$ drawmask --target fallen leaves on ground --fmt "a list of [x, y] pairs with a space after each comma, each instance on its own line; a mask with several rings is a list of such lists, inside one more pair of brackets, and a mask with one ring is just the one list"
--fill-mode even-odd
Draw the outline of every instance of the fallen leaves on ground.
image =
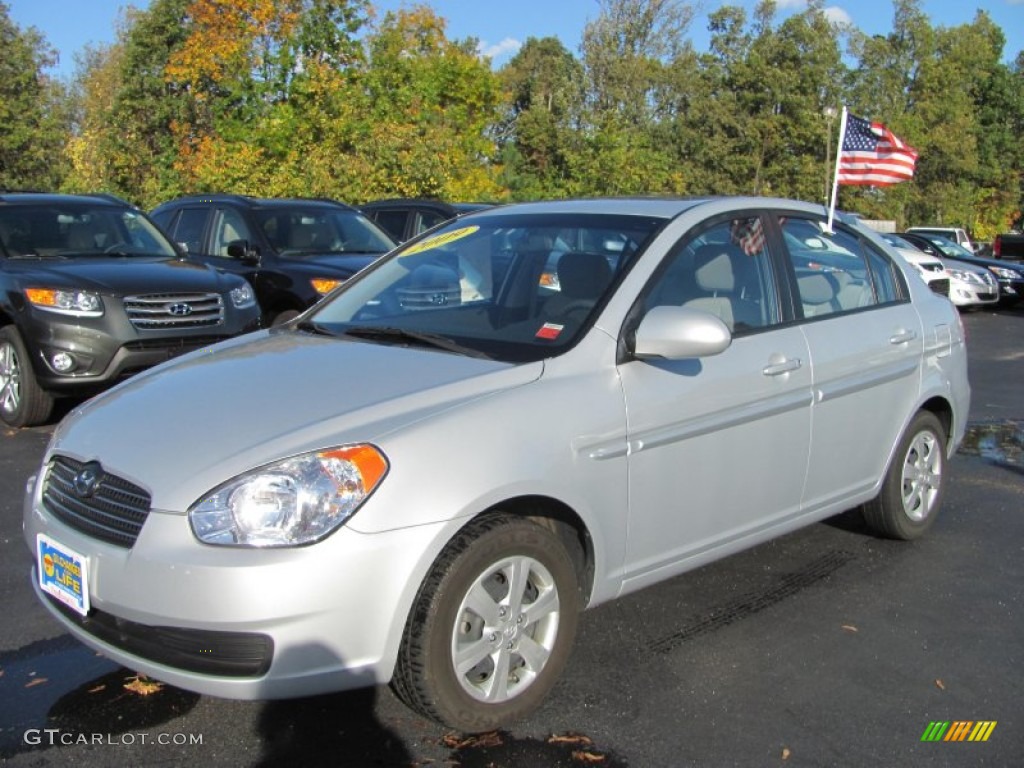
[[935, 679], [935, 684], [939, 689], [944, 691], [945, 690], [945, 686], [942, 680], [940, 679]]
[[788, 760], [792, 753], [789, 748], [783, 748], [781, 755], [782, 760]]
[[601, 754], [580, 750], [574, 750], [571, 754], [573, 760], [587, 764], [594, 764], [605, 761], [606, 757]]
[[857, 627], [853, 625], [844, 624], [840, 627], [845, 631], [853, 633], [857, 633], [859, 631]]
[[163, 687], [162, 683], [148, 679], [143, 676], [136, 676], [131, 678], [123, 685], [124, 689], [138, 694], [144, 696], [150, 695], [160, 691]]
[[442, 742], [446, 747], [454, 749], [460, 749], [468, 747], [491, 747], [500, 746], [503, 742], [499, 732], [494, 731], [472, 736], [464, 737], [454, 733], [449, 733], [442, 737]]
[[564, 735], [553, 734], [548, 739], [548, 743], [555, 744], [561, 744], [590, 745], [594, 742], [586, 735], [569, 733]]
[[29, 688], [44, 684], [48, 682], [48, 679], [43, 677], [35, 677], [23, 687]]

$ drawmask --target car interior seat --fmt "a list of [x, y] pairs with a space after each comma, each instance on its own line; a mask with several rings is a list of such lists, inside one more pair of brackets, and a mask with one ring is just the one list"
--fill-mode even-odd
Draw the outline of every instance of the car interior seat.
[[756, 277], [753, 261], [755, 257], [746, 255], [739, 247], [728, 243], [703, 245], [696, 250], [692, 262], [692, 286], [695, 296], [683, 302], [683, 306], [709, 312], [719, 317], [731, 331], [764, 325], [759, 301], [755, 299], [756, 287]]
[[545, 313], [552, 318], [567, 320], [575, 310], [589, 311], [611, 283], [613, 275], [611, 267], [604, 256], [597, 254], [573, 251], [560, 255], [556, 267], [559, 287], [559, 291], [546, 302]]
[[66, 249], [70, 251], [91, 251], [96, 249], [97, 245], [95, 233], [92, 227], [85, 223], [72, 223], [68, 228], [66, 243]]

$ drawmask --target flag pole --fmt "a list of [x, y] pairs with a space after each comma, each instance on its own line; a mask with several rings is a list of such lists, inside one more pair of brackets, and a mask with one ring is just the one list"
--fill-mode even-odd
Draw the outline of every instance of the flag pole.
[[841, 113], [840, 130], [837, 147], [834, 173], [830, 206], [826, 232], [833, 233], [832, 223], [833, 224], [838, 188], [838, 181], [840, 162], [845, 135], [847, 122], [847, 107], [843, 105]]

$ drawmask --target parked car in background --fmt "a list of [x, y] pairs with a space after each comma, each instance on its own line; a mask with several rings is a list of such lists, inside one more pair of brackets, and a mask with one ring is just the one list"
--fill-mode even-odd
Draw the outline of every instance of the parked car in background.
[[913, 266], [933, 291], [949, 297], [951, 288], [951, 276], [942, 260], [938, 256], [926, 254], [898, 235], [890, 233], [879, 233], [879, 237], [892, 247], [907, 261]]
[[1012, 306], [1018, 303], [1024, 295], [1024, 266], [999, 260], [987, 258], [971, 253], [957, 244], [941, 236], [912, 233], [903, 233], [902, 237], [926, 254], [942, 258], [947, 265], [960, 271], [975, 269], [985, 270], [993, 276], [998, 286], [998, 302], [1004, 306]]
[[451, 203], [430, 199], [419, 199], [398, 198], [374, 201], [358, 206], [361, 210], [398, 242], [403, 242], [444, 222], [463, 214], [492, 207], [489, 203]]
[[995, 236], [992, 245], [992, 254], [994, 258], [1002, 260], [1020, 261], [1024, 260], [1024, 234], [1018, 233], [1003, 233]]
[[240, 278], [184, 257], [141, 211], [111, 196], [0, 193], [0, 417], [8, 426], [23, 427], [47, 421], [57, 397], [90, 395], [154, 364], [258, 327], [260, 313], [249, 285]]
[[925, 235], [933, 235], [943, 237], [956, 243], [970, 252], [974, 253], [975, 247], [968, 233], [965, 229], [956, 227], [911, 227], [907, 229], [907, 233], [913, 233]]
[[[33, 581], [41, 602], [67, 631], [121, 665], [182, 688], [235, 699], [285, 698], [388, 683], [413, 710], [463, 732], [489, 731], [534, 711], [557, 680], [573, 645], [579, 612], [857, 506], [876, 535], [912, 540], [926, 533], [940, 512], [950, 458], [964, 435], [970, 400], [963, 327], [951, 302], [933, 292], [869, 230], [839, 221], [826, 233], [827, 211], [820, 205], [766, 198], [664, 199], [565, 200], [505, 206], [454, 221], [397, 249], [325, 299], [297, 322], [251, 334], [134, 379], [74, 412], [55, 434], [26, 493], [23, 531], [35, 562]], [[817, 229], [838, 259], [828, 271], [805, 266], [784, 234], [807, 226]], [[112, 486], [131, 495], [109, 513], [125, 524], [101, 529], [93, 522]], [[558, 291], [538, 280], [564, 243], [573, 249], [557, 254]], [[616, 243], [600, 253], [574, 249], [582, 243]]]
[[153, 210], [152, 217], [169, 235], [193, 256], [211, 265], [241, 275], [252, 285], [266, 325], [282, 323], [293, 318], [394, 246], [394, 241], [363, 214], [354, 208], [335, 201], [319, 199], [268, 199], [228, 194], [183, 197], [164, 203]]

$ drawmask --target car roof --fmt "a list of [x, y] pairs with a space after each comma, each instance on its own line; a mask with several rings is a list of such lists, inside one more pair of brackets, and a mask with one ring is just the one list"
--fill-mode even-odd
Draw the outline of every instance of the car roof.
[[493, 207], [497, 204], [484, 202], [451, 202], [434, 198], [388, 198], [370, 201], [356, 206], [363, 210], [374, 210], [380, 208], [429, 207], [437, 208], [453, 213], [468, 212]]
[[108, 205], [114, 207], [124, 207], [135, 208], [132, 204], [116, 196], [104, 193], [80, 194], [70, 194], [43, 192], [9, 192], [0, 194], [0, 204], [13, 205], [46, 205], [76, 203], [82, 203], [94, 205]]
[[653, 216], [657, 218], [672, 219], [688, 211], [705, 207], [719, 209], [723, 212], [739, 209], [755, 210], [772, 208], [803, 211], [820, 214], [828, 212], [824, 206], [790, 199], [749, 196], [716, 196], [683, 198], [634, 196], [630, 197], [587, 198], [518, 203], [494, 207], [475, 215], [494, 216], [547, 213]]
[[300, 197], [278, 198], [263, 198], [245, 195], [226, 193], [213, 193], [182, 196], [162, 203], [157, 208], [173, 205], [213, 203], [232, 203], [240, 206], [254, 209], [263, 208], [279, 208], [294, 207], [298, 205], [310, 207], [340, 208], [346, 210], [356, 210], [355, 208], [340, 201], [328, 198], [310, 198]]

